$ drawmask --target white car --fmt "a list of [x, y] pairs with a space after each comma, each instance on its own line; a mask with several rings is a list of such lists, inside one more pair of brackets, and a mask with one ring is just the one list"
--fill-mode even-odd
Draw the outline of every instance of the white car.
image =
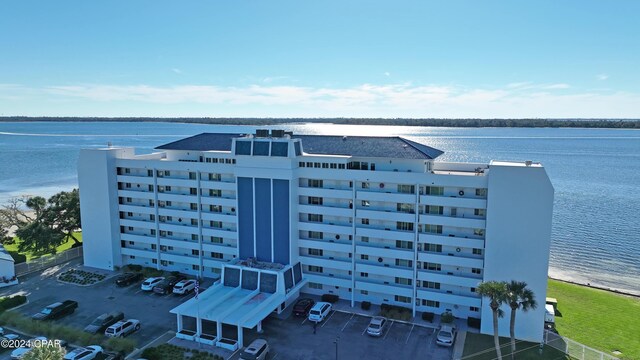
[[366, 330], [368, 335], [375, 336], [381, 336], [383, 333], [388, 323], [388, 321], [385, 317], [377, 316], [372, 318], [369, 325]]
[[[12, 351], [11, 355], [11, 359], [22, 359], [28, 352], [32, 350], [33, 346], [31, 347], [21, 347], [16, 349]], [[32, 339], [30, 340], [32, 341], [47, 341], [47, 337], [37, 337]]]
[[317, 302], [312, 308], [309, 312], [308, 319], [310, 321], [318, 323], [324, 320], [328, 315], [332, 308], [332, 304], [327, 302]]
[[173, 288], [173, 292], [174, 294], [183, 295], [187, 294], [195, 290], [196, 281], [194, 280], [182, 280], [176, 284]]
[[442, 325], [439, 330], [437, 334], [436, 341], [437, 344], [442, 346], [451, 347], [455, 341], [456, 331], [455, 327], [448, 325]]
[[103, 351], [102, 347], [96, 345], [92, 345], [84, 348], [78, 348], [66, 354], [63, 359], [68, 360], [91, 360], [96, 358], [100, 353], [101, 355]]
[[125, 321], [120, 321], [110, 326], [106, 329], [104, 334], [108, 337], [124, 337], [133, 332], [139, 330], [141, 326], [139, 320], [135, 319], [129, 319]]
[[153, 277], [146, 279], [141, 285], [141, 290], [146, 291], [152, 291], [155, 285], [156, 285], [165, 279], [164, 277]]

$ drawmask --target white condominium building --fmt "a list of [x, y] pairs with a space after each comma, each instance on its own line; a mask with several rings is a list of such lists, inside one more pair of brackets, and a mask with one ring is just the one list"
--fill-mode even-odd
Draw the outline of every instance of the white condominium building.
[[[296, 135], [280, 130], [257, 130], [256, 135], [205, 133], [157, 147], [155, 154], [136, 155], [133, 148], [82, 149], [79, 161], [79, 177], [85, 265], [105, 269], [134, 264], [218, 279], [224, 266], [235, 266], [244, 260], [281, 264], [285, 268], [301, 269], [303, 280], [289, 281], [291, 271], [284, 275], [284, 283], [301, 287], [296, 293], [335, 294], [355, 306], [364, 301], [409, 307], [413, 313], [450, 311], [458, 318], [481, 318], [481, 332], [493, 333], [490, 307], [475, 291], [481, 281], [525, 281], [534, 292], [539, 303], [545, 303], [554, 190], [541, 163], [492, 161], [488, 164], [450, 163], [435, 161], [443, 152], [406, 138], [391, 137]], [[516, 335], [524, 340], [541, 341], [543, 332], [544, 305], [518, 316]], [[501, 319], [501, 335], [508, 335], [508, 317]]]

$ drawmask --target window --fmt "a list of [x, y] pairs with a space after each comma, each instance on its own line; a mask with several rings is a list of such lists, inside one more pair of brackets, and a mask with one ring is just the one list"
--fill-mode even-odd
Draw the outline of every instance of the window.
[[365, 236], [362, 236], [361, 239], [362, 242], [369, 242], [369, 237]]
[[369, 219], [363, 219], [365, 218], [361, 219], [361, 223], [364, 225], [369, 225]]
[[193, 241], [198, 241], [198, 235], [196, 234], [192, 234], [191, 237]]
[[210, 212], [214, 212], [218, 213], [222, 212], [222, 206], [220, 205], [209, 205], [209, 208]]
[[156, 230], [154, 229], [150, 229], [150, 234], [151, 236], [155, 236], [156, 234]]
[[309, 281], [308, 286], [311, 289], [317, 289], [321, 290], [322, 288], [322, 284], [310, 282]]
[[251, 153], [251, 141], [236, 141], [235, 146], [235, 155], [250, 155]]
[[[321, 188], [323, 187], [323, 180], [315, 179], [309, 179], [308, 182], [308, 187]], [[308, 162], [307, 166], [310, 167]]]
[[127, 188], [131, 188], [131, 183], [125, 183], [125, 187]]
[[190, 209], [196, 211], [198, 210], [197, 203], [190, 203]]
[[217, 243], [221, 244], [223, 242], [223, 238], [221, 237], [211, 237], [211, 240], [209, 240], [213, 243]]
[[367, 200], [362, 200], [361, 205], [362, 203], [362, 207], [370, 207], [370, 202]]
[[440, 303], [438, 301], [426, 300], [423, 299], [422, 301], [422, 305], [424, 306], [438, 308], [440, 307]]
[[425, 190], [426, 195], [442, 196], [444, 193], [444, 189], [443, 187], [427, 186]]
[[442, 245], [438, 244], [432, 244], [429, 243], [425, 244], [425, 251], [430, 252], [436, 252], [441, 253], [442, 251]]
[[425, 262], [424, 268], [428, 270], [435, 271], [441, 271], [441, 264], [431, 263], [427, 262], [426, 264]]
[[172, 251], [173, 249], [174, 251], [174, 247], [172, 246], [168, 246], [168, 248], [167, 246], [168, 250]]
[[222, 228], [222, 222], [220, 221], [210, 221], [210, 227], [213, 228]]
[[397, 188], [399, 193], [406, 193], [410, 194], [415, 193], [415, 186], [413, 185], [398, 185]]
[[476, 292], [476, 288], [472, 287], [471, 289], [470, 287], [470, 292], [475, 293]]
[[411, 302], [411, 298], [409, 297], [397, 295], [395, 295], [395, 300], [396, 302], [409, 303]]
[[369, 258], [369, 256], [365, 254], [361, 254], [361, 259], [364, 260], [368, 260]]
[[319, 214], [308, 214], [308, 221], [311, 222], [323, 222], [323, 215]]
[[198, 220], [196, 219], [191, 219], [191, 225], [193, 226], [197, 226], [198, 224]]
[[398, 277], [395, 277], [395, 282], [396, 284], [405, 285], [412, 285], [412, 280], [410, 279]]
[[149, 170], [151, 169], [147, 170], [147, 175], [148, 177], [152, 177], [153, 175], [153, 170]]
[[345, 164], [338, 164], [338, 169], [344, 169], [346, 168]]
[[482, 270], [478, 268], [472, 268], [472, 273], [475, 274], [481, 274], [482, 272]]
[[133, 215], [133, 213], [131, 212], [127, 212], [127, 216], [130, 217], [134, 216]]
[[364, 189], [368, 189], [370, 188], [370, 184], [367, 182], [362, 182], [361, 184], [361, 188]]
[[303, 162], [299, 162], [299, 167], [305, 167], [305, 163]]
[[129, 245], [134, 245], [134, 241], [129, 241]]
[[322, 163], [322, 168], [329, 168], [329, 164], [327, 163]]
[[321, 273], [323, 272], [323, 268], [319, 266], [309, 265], [308, 267], [308, 271], [311, 272]]
[[309, 168], [313, 167], [313, 163], [311, 162], [306, 162], [306, 167], [311, 167]]
[[361, 271], [360, 276], [365, 278], [369, 276], [369, 274], [365, 272], [362, 272]]
[[429, 205], [426, 209], [427, 213], [430, 214], [442, 215], [443, 213], [443, 208], [442, 206], [438, 206]]
[[[149, 184], [148, 186], [148, 190], [149, 192], [153, 192], [154, 190], [153, 185]], [[152, 206], [151, 204], [150, 206]]]
[[208, 177], [210, 181], [221, 181], [221, 174], [214, 173], [210, 173]]
[[313, 231], [308, 231], [308, 237], [311, 239], [323, 239], [323, 232]]
[[192, 265], [192, 269], [195, 270], [199, 270], [200, 268], [200, 266], [198, 265]]
[[413, 231], [414, 227], [414, 224], [409, 222], [397, 222], [396, 224], [396, 228], [397, 230], [408, 231]]
[[479, 236], [484, 236], [485, 232], [484, 229], [474, 229], [474, 235]]
[[199, 250], [195, 249], [192, 249], [192, 255], [197, 255], [195, 256], [199, 255]]
[[217, 189], [209, 189], [209, 196], [212, 197], [221, 197], [221, 190]]
[[413, 247], [413, 243], [409, 241], [406, 241], [396, 240], [396, 248], [405, 249], [412, 249]]
[[484, 209], [474, 209], [474, 215], [477, 216], [485, 217], [486, 215], [486, 210]]
[[396, 266], [411, 267], [412, 267], [412, 261], [410, 260], [400, 259], [396, 259], [395, 262]]
[[163, 266], [167, 266], [167, 261], [165, 260], [161, 260], [161, 265]]
[[211, 252], [211, 258], [218, 259], [223, 259], [223, 254], [221, 253], [215, 252]]
[[282, 157], [287, 157], [288, 155], [288, 143], [286, 142], [272, 142], [271, 145], [271, 156]]
[[189, 179], [194, 180], [196, 180], [196, 172], [189, 172]]
[[360, 293], [363, 295], [368, 295], [368, 291], [364, 290], [360, 290]]
[[482, 255], [482, 251], [483, 253], [482, 249], [474, 248], [473, 250], [473, 254], [476, 255]]
[[486, 197], [487, 195], [487, 189], [485, 188], [475, 189], [476, 196], [481, 197]]
[[414, 213], [413, 205], [404, 203], [397, 203], [397, 210], [398, 212], [407, 213]]
[[320, 162], [314, 162], [314, 168], [320, 168], [321, 166]]
[[270, 143], [266, 141], [254, 141], [253, 144], [253, 155], [256, 156], [269, 156], [269, 153]]
[[442, 234], [442, 226], [440, 225], [425, 224], [425, 232], [429, 233]]
[[167, 236], [167, 232], [163, 230], [161, 230], [160, 233], [160, 237], [165, 237]]
[[131, 259], [135, 259], [135, 256], [131, 255], [128, 257]]
[[308, 254], [314, 256], [323, 256], [323, 251], [324, 250], [320, 249], [309, 248], [308, 250]]
[[190, 195], [196, 195], [198, 194], [197, 189], [198, 188], [190, 188]]
[[310, 197], [312, 196], [308, 197], [308, 203], [311, 205], [322, 205], [323, 203], [323, 198], [319, 197]]
[[335, 169], [337, 168], [337, 164], [333, 163], [331, 163], [330, 166], [331, 169]]
[[436, 289], [440, 289], [441, 284], [437, 282], [425, 281], [423, 281], [423, 287], [425, 288]]
[[475, 312], [479, 312], [479, 308], [477, 307], [470, 307], [470, 309], [469, 307], [470, 311]]

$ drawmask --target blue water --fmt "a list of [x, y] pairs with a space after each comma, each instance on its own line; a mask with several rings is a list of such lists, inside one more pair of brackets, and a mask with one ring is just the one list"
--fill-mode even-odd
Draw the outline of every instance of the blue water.
[[[439, 161], [472, 162], [487, 162], [492, 159], [505, 160], [531, 160], [543, 162], [555, 189], [555, 197], [550, 272], [555, 277], [619, 289], [640, 294], [640, 192], [638, 187], [640, 175], [640, 131], [604, 129], [446, 128], [304, 124], [278, 127], [299, 133], [349, 135], [394, 135], [411, 136], [445, 152]], [[0, 198], [0, 203], [4, 203], [9, 197], [24, 194], [48, 195], [77, 186], [76, 165], [79, 149], [106, 146], [108, 141], [117, 146], [134, 146], [140, 154], [151, 152], [156, 146], [202, 132], [223, 132], [246, 133], [253, 132], [256, 127], [158, 123], [47, 123], [0, 123]]]

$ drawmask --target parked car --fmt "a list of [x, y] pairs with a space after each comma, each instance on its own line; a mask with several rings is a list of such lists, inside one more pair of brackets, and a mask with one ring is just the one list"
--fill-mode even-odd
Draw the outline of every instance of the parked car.
[[448, 347], [452, 346], [455, 340], [456, 334], [457, 332], [454, 326], [448, 325], [442, 325], [437, 333], [436, 342], [439, 345]]
[[104, 352], [103, 355], [102, 360], [124, 360], [125, 358], [125, 357], [122, 353], [112, 352]]
[[184, 276], [180, 275], [178, 276], [170, 276], [158, 283], [153, 287], [153, 292], [159, 294], [163, 294], [165, 295], [170, 293], [175, 285], [180, 281], [184, 279]]
[[116, 285], [121, 287], [130, 285], [141, 280], [143, 276], [142, 273], [127, 272], [127, 273], [122, 274], [116, 278], [116, 282], [115, 280]]
[[120, 321], [110, 326], [105, 330], [104, 334], [109, 337], [124, 337], [135, 331], [139, 330], [141, 326], [139, 320], [135, 319], [129, 319], [125, 321]]
[[38, 313], [34, 314], [31, 319], [38, 320], [44, 320], [57, 319], [70, 314], [73, 313], [78, 306], [78, 302], [71, 300], [67, 300], [51, 304], [46, 307]]
[[19, 347], [12, 351], [11, 355], [11, 359], [21, 359], [29, 352], [35, 347], [35, 342], [42, 341], [47, 341], [47, 337], [36, 337], [30, 340], [33, 342], [30, 347]]
[[152, 291], [154, 286], [156, 285], [165, 279], [164, 277], [153, 277], [146, 279], [141, 285], [141, 290], [146, 291]]
[[63, 359], [66, 360], [90, 360], [94, 359], [99, 355], [101, 355], [103, 351], [102, 347], [96, 345], [92, 345], [84, 348], [78, 348], [66, 354]]
[[314, 322], [320, 322], [324, 320], [328, 315], [332, 308], [332, 304], [327, 302], [317, 302], [311, 309], [308, 316], [308, 320]]
[[385, 317], [377, 316], [372, 318], [367, 329], [367, 334], [368, 334], [372, 336], [381, 336], [383, 333], [388, 323], [388, 321]]
[[173, 293], [179, 295], [184, 295], [189, 293], [195, 290], [196, 282], [196, 280], [180, 280], [173, 288]]
[[297, 300], [293, 307], [293, 314], [296, 316], [306, 316], [314, 305], [315, 301], [309, 298], [302, 298]]
[[266, 340], [262, 339], [255, 339], [241, 354], [239, 358], [249, 360], [265, 360], [269, 352], [269, 346]]
[[104, 332], [106, 328], [123, 319], [124, 319], [124, 314], [121, 312], [113, 312], [109, 313], [106, 313], [99, 316], [90, 324], [84, 328], [84, 332], [85, 331], [92, 334], [100, 333]]

